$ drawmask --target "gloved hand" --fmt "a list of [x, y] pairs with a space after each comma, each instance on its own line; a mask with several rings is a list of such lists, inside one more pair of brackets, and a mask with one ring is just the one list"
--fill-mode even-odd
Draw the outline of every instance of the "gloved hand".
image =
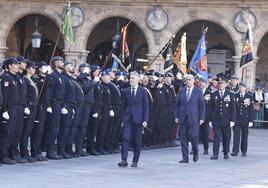
[[25, 107], [24, 110], [24, 114], [26, 115], [30, 115], [30, 111], [28, 107]]
[[253, 122], [249, 122], [248, 126], [251, 127], [253, 126]]
[[91, 116], [94, 118], [98, 118], [98, 113], [95, 113]]
[[65, 107], [61, 109], [61, 114], [65, 115], [68, 114], [68, 111]]
[[202, 125], [204, 122], [204, 120], [200, 120], [199, 125]]
[[48, 113], [52, 113], [52, 108], [50, 107], [48, 107], [47, 110]]
[[209, 122], [209, 127], [212, 128], [213, 128], [212, 122]]
[[73, 114], [75, 114], [75, 111], [76, 110], [72, 109]]
[[9, 120], [9, 115], [7, 111], [3, 113], [2, 116], [5, 120]]
[[163, 86], [160, 82], [157, 86], [158, 89], [162, 88]]
[[124, 76], [122, 75], [121, 74], [118, 78], [118, 80], [124, 80]]
[[230, 122], [230, 127], [232, 127], [236, 124], [234, 122]]
[[143, 127], [147, 127], [147, 122], [145, 121], [142, 123]]
[[113, 110], [109, 110], [111, 111], [109, 113], [110, 117], [114, 117], [114, 115], [115, 115]]
[[96, 77], [92, 80], [95, 82], [99, 82], [100, 80], [100, 78], [98, 77]]
[[90, 71], [89, 67], [85, 67], [83, 71], [83, 73], [88, 74], [90, 73]]
[[158, 80], [158, 77], [154, 75], [152, 78], [154, 79], [152, 80], [156, 80], [154, 81]]
[[48, 65], [47, 68], [47, 73], [50, 74], [53, 72], [53, 68], [52, 70], [51, 66]]

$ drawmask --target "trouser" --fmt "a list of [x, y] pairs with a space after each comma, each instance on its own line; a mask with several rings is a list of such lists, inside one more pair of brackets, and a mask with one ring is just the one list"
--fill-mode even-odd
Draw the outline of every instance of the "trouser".
[[209, 122], [207, 121], [204, 122], [204, 123], [200, 125], [199, 134], [199, 138], [202, 143], [203, 143], [204, 149], [204, 150], [208, 150], [209, 146], [209, 130], [210, 130], [209, 126]]
[[24, 158], [25, 157], [29, 156], [28, 145], [29, 137], [30, 137], [32, 132], [33, 126], [35, 119], [37, 110], [37, 106], [35, 105], [29, 105], [28, 107], [30, 111], [30, 115], [25, 116], [21, 140], [20, 141], [20, 156]]
[[73, 107], [69, 106], [64, 107], [67, 109], [68, 113], [61, 116], [59, 132], [57, 139], [58, 153], [61, 154], [64, 150], [65, 152], [65, 147], [67, 143], [67, 140], [70, 139], [70, 132], [72, 124], [72, 123], [74, 119]]
[[246, 125], [236, 124], [233, 128], [234, 135], [233, 136], [233, 147], [232, 151], [233, 153], [237, 153], [239, 152], [240, 136], [241, 138], [241, 151], [242, 153], [246, 153], [247, 152], [248, 140], [248, 125]]
[[19, 148], [19, 143], [21, 139], [23, 130], [24, 123], [24, 119], [26, 116], [24, 114], [24, 107], [25, 105], [20, 104], [18, 107], [17, 122], [15, 124], [15, 132], [13, 136], [11, 146], [9, 150], [10, 152], [10, 157], [19, 156], [20, 153]]
[[167, 134], [168, 127], [167, 124], [167, 120], [169, 121], [167, 110], [168, 109], [164, 106], [159, 106], [158, 109], [158, 111], [156, 115], [157, 119], [155, 123], [156, 123], [156, 131], [153, 135], [154, 139], [157, 144], [162, 144], [164, 141]]
[[87, 132], [87, 151], [90, 151], [95, 150], [95, 140], [97, 133], [98, 128], [100, 123], [101, 116], [100, 112], [100, 108], [99, 108], [95, 110], [94, 113], [98, 113], [98, 117], [97, 118], [91, 117], [90, 116]]
[[44, 136], [45, 131], [44, 131], [47, 114], [47, 105], [41, 105], [41, 104], [37, 106], [37, 112], [35, 120], [36, 120], [34, 123], [32, 132], [31, 137], [31, 156], [35, 157], [39, 154], [40, 154], [41, 149], [40, 148], [41, 143], [42, 139]]
[[113, 118], [112, 129], [113, 129], [112, 132], [112, 138], [111, 136], [112, 143], [112, 147], [115, 149], [119, 148], [119, 144], [121, 136], [121, 127], [122, 129], [121, 124], [122, 120], [121, 119], [121, 110], [119, 106], [116, 110], [115, 108], [115, 117]]
[[154, 116], [155, 109], [154, 111], [154, 105], [150, 105], [149, 108], [149, 118], [147, 126], [151, 131], [147, 130], [149, 129], [144, 129], [143, 140], [143, 144], [147, 146], [149, 146], [153, 144], [153, 132], [155, 131], [155, 127]]
[[50, 147], [54, 147], [56, 139], [57, 139], [59, 131], [61, 116], [61, 104], [59, 103], [54, 103], [52, 106], [52, 111], [51, 115], [49, 112], [48, 116], [47, 133], [46, 138], [47, 142], [47, 146]]
[[179, 132], [180, 134], [181, 148], [183, 159], [188, 161], [189, 159], [189, 141], [191, 142], [193, 151], [194, 154], [198, 154], [198, 139], [199, 129], [199, 125], [194, 125], [189, 123], [188, 118], [185, 118], [184, 122], [180, 125], [180, 129]]
[[[129, 142], [131, 139], [133, 142], [133, 150], [134, 154], [132, 162], [138, 162], [139, 160], [141, 147], [142, 141], [142, 136], [143, 126], [140, 124], [135, 123], [133, 117], [129, 117], [131, 118], [126, 122], [123, 124], [122, 137], [122, 143], [121, 154], [122, 160], [123, 160], [127, 161], [128, 155]], [[132, 139], [130, 137], [131, 134]]]
[[[17, 125], [20, 111], [20, 106], [18, 105], [9, 105], [7, 110], [9, 115], [9, 120], [4, 120], [2, 117], [1, 134], [1, 155], [1, 159], [8, 158], [9, 158], [9, 152], [14, 136], [16, 132]], [[22, 121], [21, 119], [20, 121]]]
[[77, 133], [75, 139], [76, 152], [77, 152], [82, 149], [83, 142], [84, 142], [87, 131], [87, 129], [89, 125], [89, 121], [91, 113], [91, 106], [87, 104], [84, 104], [82, 108], [81, 114], [81, 118], [77, 129]]
[[214, 133], [213, 150], [213, 155], [214, 155], [218, 156], [219, 152], [219, 148], [221, 139], [222, 136], [223, 151], [225, 156], [226, 155], [230, 152], [229, 151], [231, 135], [231, 130], [230, 126], [225, 126], [221, 127], [216, 125], [212, 125], [214, 126]]
[[109, 115], [109, 111], [110, 111], [109, 107], [103, 107], [102, 112], [102, 114], [99, 127], [98, 128], [96, 138], [96, 149], [100, 150], [103, 149], [108, 149], [110, 143], [106, 143], [106, 146], [105, 143], [105, 136], [106, 136], [108, 131], [111, 127], [110, 126], [110, 119], [111, 119]]

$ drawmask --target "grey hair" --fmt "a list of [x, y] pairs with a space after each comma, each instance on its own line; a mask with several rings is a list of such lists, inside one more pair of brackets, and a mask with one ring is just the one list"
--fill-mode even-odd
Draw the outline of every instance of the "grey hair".
[[140, 80], [140, 75], [137, 71], [133, 71], [129, 74], [132, 75], [138, 79]]

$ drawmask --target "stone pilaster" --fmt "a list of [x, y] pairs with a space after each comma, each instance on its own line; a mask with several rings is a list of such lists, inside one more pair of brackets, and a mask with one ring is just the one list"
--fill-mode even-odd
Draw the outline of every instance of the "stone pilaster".
[[0, 59], [1, 63], [6, 57], [5, 56], [5, 54], [8, 49], [7, 47], [0, 47]]
[[163, 73], [164, 67], [164, 60], [161, 55], [156, 58], [156, 55], [152, 54], [146, 54], [149, 61], [149, 64], [152, 60], [156, 59], [155, 60], [152, 64], [148, 69], [148, 70], [153, 69], [153, 70], [158, 72]]
[[86, 63], [88, 53], [90, 52], [86, 50], [78, 50], [64, 49], [63, 51], [65, 55], [65, 59], [71, 61], [78, 67], [80, 64], [85, 63]]

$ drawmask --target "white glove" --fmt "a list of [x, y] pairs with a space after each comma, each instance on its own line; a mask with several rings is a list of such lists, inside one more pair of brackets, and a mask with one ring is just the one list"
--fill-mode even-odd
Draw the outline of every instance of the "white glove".
[[91, 116], [94, 118], [98, 118], [98, 113], [95, 113]]
[[158, 77], [154, 75], [152, 78], [154, 79], [152, 80], [156, 80], [154, 81], [158, 80]]
[[61, 114], [65, 115], [68, 114], [68, 111], [65, 107], [61, 109]]
[[52, 108], [50, 107], [48, 107], [47, 110], [48, 113], [52, 113]]
[[147, 127], [147, 122], [143, 121], [145, 122], [142, 123], [143, 127]]
[[110, 117], [114, 117], [114, 111], [112, 110], [111, 109], [109, 113]]
[[204, 120], [200, 120], [199, 123], [199, 125], [202, 125], [204, 122]]
[[213, 128], [212, 122], [209, 122], [209, 127], [212, 128]]
[[253, 126], [253, 122], [249, 122], [248, 126], [251, 127]]
[[118, 78], [118, 80], [124, 80], [124, 76], [122, 75], [121, 74]]
[[9, 115], [7, 111], [3, 113], [2, 116], [5, 120], [9, 120]]
[[45, 74], [48, 72], [48, 67], [45, 65], [44, 64], [41, 68], [41, 72]]
[[47, 68], [47, 73], [50, 74], [53, 72], [53, 68], [52, 70], [51, 66], [48, 65]]
[[158, 89], [162, 88], [163, 86], [160, 82], [157, 86]]
[[95, 82], [99, 82], [100, 80], [100, 78], [98, 77], [96, 77], [92, 80]]
[[230, 127], [232, 127], [236, 124], [234, 122], [230, 122]]
[[72, 109], [73, 114], [75, 114], [75, 111], [76, 110]]
[[90, 71], [89, 67], [85, 67], [83, 71], [83, 73], [88, 74], [90, 73]]
[[27, 107], [25, 108], [24, 109], [24, 114], [29, 115], [30, 115], [30, 111], [28, 107]]

